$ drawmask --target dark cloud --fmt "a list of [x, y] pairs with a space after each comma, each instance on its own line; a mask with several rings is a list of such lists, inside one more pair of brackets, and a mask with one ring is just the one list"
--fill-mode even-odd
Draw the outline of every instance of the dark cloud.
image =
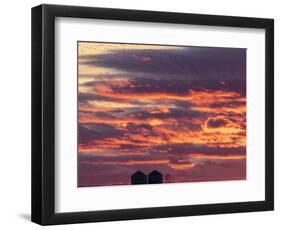
[[207, 123], [207, 126], [211, 128], [217, 128], [223, 126], [224, 126], [228, 123], [225, 119], [215, 118], [210, 118]]
[[78, 99], [79, 103], [87, 103], [89, 101], [93, 101], [91, 100], [98, 101], [110, 101], [119, 102], [124, 101], [124, 100], [111, 97], [100, 95], [102, 94], [93, 93], [95, 92], [87, 93], [81, 93], [81, 91], [78, 95]]
[[[175, 170], [166, 164], [158, 164], [160, 163], [150, 164], [144, 163], [128, 165], [122, 165], [122, 161], [124, 163], [133, 159], [140, 162], [147, 160], [144, 156], [140, 157], [134, 157], [126, 156], [122, 158], [110, 157], [106, 159], [101, 157], [85, 156], [79, 156], [79, 167], [78, 182], [79, 186], [92, 186], [121, 185], [130, 185], [130, 178], [133, 173], [141, 169], [145, 173], [147, 174], [154, 170], [157, 170], [164, 173], [164, 179], [169, 178], [169, 182], [189, 182], [208, 181], [231, 180], [242, 180], [246, 179], [246, 160], [243, 159], [231, 161], [227, 160], [215, 161], [206, 161], [202, 164], [199, 164], [186, 170]], [[173, 167], [180, 167], [193, 163], [189, 159], [185, 160], [181, 157], [171, 156], [169, 159], [169, 164]], [[158, 160], [165, 159], [158, 156], [150, 159]], [[102, 164], [102, 161], [104, 161], [111, 164]]]
[[[170, 144], [155, 146], [152, 149], [153, 152], [161, 152], [161, 154], [176, 155], [188, 155], [194, 153], [200, 153], [208, 155], [219, 155], [226, 156], [235, 154], [240, 155], [244, 155], [246, 152], [246, 147], [210, 147], [203, 145], [196, 145], [188, 144], [182, 143], [184, 144]], [[165, 150], [165, 152], [164, 153], [160, 150]]]
[[114, 137], [120, 137], [124, 134], [119, 130], [117, 129], [112, 126], [104, 124], [96, 124], [93, 123], [89, 124], [83, 124], [85, 125], [80, 124], [78, 130], [79, 143], [82, 144], [88, 144], [93, 141], [107, 138]]
[[172, 118], [177, 119], [186, 118], [190, 118], [188, 119], [194, 118], [207, 117], [207, 115], [193, 110], [187, 106], [184, 108], [179, 108], [181, 107], [169, 109], [169, 112], [165, 113], [151, 113], [151, 111], [147, 111], [144, 109], [143, 111], [139, 111], [130, 113], [132, 116], [133, 117], [140, 119], [156, 118], [161, 119], [167, 119]]
[[[193, 81], [189, 83], [192, 88], [211, 88], [215, 89], [219, 88], [239, 90], [241, 93], [245, 94], [246, 56], [246, 49], [226, 48], [213, 48], [188, 47], [181, 49], [157, 50], [120, 50], [113, 53], [96, 55], [92, 56], [90, 55], [83, 57], [86, 59], [81, 61], [81, 64], [85, 65], [89, 65], [114, 68], [121, 71], [129, 72], [132, 77], [137, 73], [139, 74], [153, 74], [153, 76], [145, 80], [153, 85], [161, 84], [160, 85], [159, 89], [165, 90], [164, 84], [168, 82], [163, 81], [164, 76], [170, 75], [169, 82], [173, 83], [173, 76], [177, 76], [176, 79], [185, 82], [188, 80]], [[181, 86], [177, 85], [179, 92], [186, 89], [188, 84]], [[149, 88], [144, 88], [140, 83], [136, 90], [149, 90]], [[142, 61], [138, 58], [133, 58], [136, 57], [149, 57], [149, 61]], [[161, 75], [161, 81], [157, 82], [157, 75]]]

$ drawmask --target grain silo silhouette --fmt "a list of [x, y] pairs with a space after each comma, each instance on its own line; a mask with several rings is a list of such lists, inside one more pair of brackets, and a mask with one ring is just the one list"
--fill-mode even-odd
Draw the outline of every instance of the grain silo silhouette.
[[163, 183], [163, 175], [159, 172], [156, 170], [152, 171], [148, 176], [148, 184], [156, 184]]
[[147, 184], [147, 177], [143, 172], [139, 171], [135, 172], [131, 177], [131, 183], [132, 185], [143, 184]]

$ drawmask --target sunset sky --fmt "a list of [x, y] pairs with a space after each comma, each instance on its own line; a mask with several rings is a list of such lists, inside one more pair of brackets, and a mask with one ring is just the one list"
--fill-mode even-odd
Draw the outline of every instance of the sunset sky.
[[154, 170], [161, 172], [164, 176], [164, 183], [168, 175], [170, 182], [184, 182], [246, 179], [246, 49], [144, 45], [85, 42], [78, 42], [78, 186], [89, 186], [130, 184], [130, 176], [135, 172], [140, 170], [147, 174]]

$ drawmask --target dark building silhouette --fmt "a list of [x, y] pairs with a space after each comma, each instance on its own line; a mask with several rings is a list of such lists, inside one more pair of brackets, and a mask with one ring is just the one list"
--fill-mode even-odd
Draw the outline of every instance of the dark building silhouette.
[[143, 172], [139, 171], [135, 172], [131, 177], [131, 183], [132, 185], [141, 184], [147, 184], [147, 177]]
[[159, 172], [156, 170], [152, 171], [148, 176], [148, 184], [156, 184], [163, 183], [163, 175]]

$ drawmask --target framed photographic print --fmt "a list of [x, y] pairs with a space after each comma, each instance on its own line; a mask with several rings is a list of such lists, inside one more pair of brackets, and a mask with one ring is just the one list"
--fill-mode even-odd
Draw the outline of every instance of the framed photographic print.
[[32, 9], [32, 221], [42, 225], [170, 217], [272, 210], [274, 205], [274, 159], [274, 21], [269, 19], [192, 14], [52, 5], [40, 5]]

